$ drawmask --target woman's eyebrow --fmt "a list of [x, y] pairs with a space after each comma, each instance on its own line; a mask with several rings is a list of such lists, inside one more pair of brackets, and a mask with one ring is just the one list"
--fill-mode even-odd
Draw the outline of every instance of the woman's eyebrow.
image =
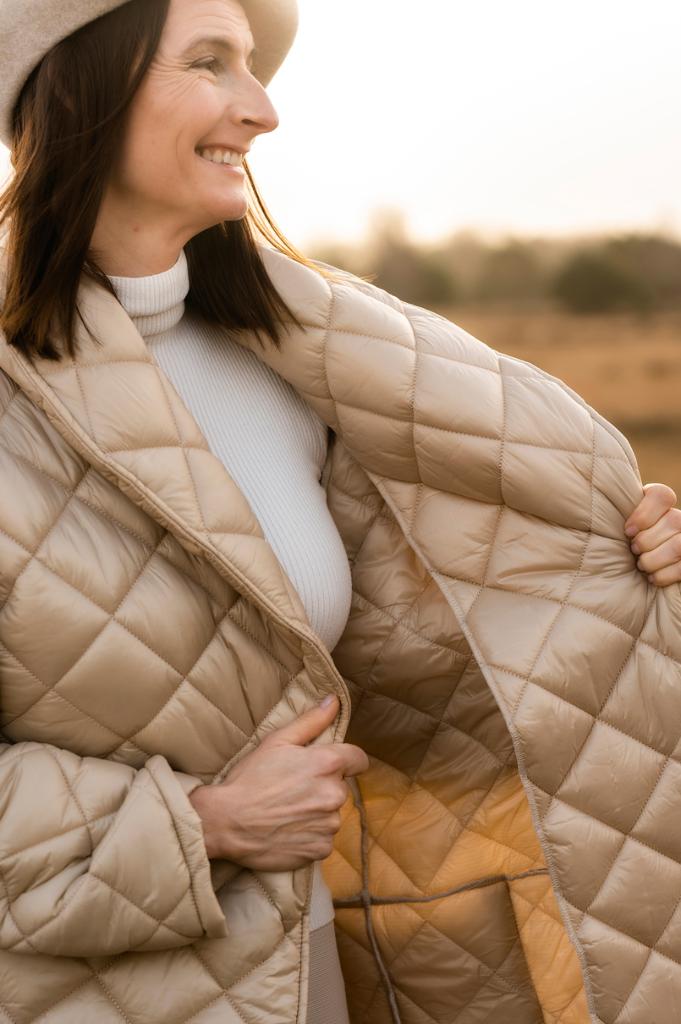
[[[182, 56], [184, 57], [188, 56], [204, 46], [209, 45], [234, 54], [238, 53], [239, 49], [231, 39], [217, 36], [207, 36], [195, 40], [183, 51]], [[248, 55], [248, 62], [252, 64], [253, 59], [256, 52], [255, 46], [253, 46]]]

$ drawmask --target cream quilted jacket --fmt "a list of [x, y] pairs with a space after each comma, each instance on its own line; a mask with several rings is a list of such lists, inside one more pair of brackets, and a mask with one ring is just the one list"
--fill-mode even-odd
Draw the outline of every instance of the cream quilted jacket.
[[0, 670], [4, 749], [0, 761], [0, 1022], [9, 1024], [305, 1024], [311, 867], [280, 873], [253, 872], [206, 859], [199, 820], [186, 796], [199, 782], [219, 781], [256, 743], [332, 690], [341, 696], [340, 716], [321, 741], [347, 739], [365, 748], [372, 762], [346, 803], [334, 853], [323, 866], [337, 906], [336, 929], [354, 1024], [676, 1024], [681, 1016], [681, 589], [654, 589], [637, 570], [621, 528], [643, 491], [626, 439], [562, 384], [529, 364], [498, 354], [449, 321], [348, 276], [333, 283], [276, 251], [262, 248], [273, 282], [306, 326], [263, 354], [251, 333], [234, 333], [294, 386], [330, 425], [332, 442], [323, 481], [352, 566], [354, 598], [347, 628], [332, 657], [312, 631], [297, 594], [262, 535], [258, 522], [120, 304], [83, 278], [80, 304], [102, 347], [80, 329], [78, 360], [30, 364], [0, 339]]

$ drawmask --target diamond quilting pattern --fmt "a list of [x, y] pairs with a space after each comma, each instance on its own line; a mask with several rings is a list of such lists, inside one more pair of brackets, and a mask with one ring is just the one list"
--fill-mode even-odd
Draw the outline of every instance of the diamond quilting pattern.
[[[661, 858], [655, 851], [643, 847], [633, 839], [626, 837], [597, 895], [587, 909], [588, 913], [650, 947], [654, 947], [663, 933], [675, 910], [678, 900], [678, 888], [681, 883], [681, 865], [667, 858]], [[636, 913], [636, 908], [627, 897], [634, 885], [640, 890], [644, 912]]]
[[617, 1019], [619, 1024], [636, 1024], [640, 1020], [664, 1020], [666, 1016], [672, 1021], [679, 1018], [681, 1010], [677, 979], [678, 964], [653, 951], [647, 960], [639, 976], [638, 981], [629, 996]]
[[[17, 964], [35, 969], [35, 951], [53, 945], [64, 953], [96, 949], [106, 920], [108, 929], [127, 929], [124, 948], [159, 949], [161, 972], [174, 974], [172, 946], [185, 947], [202, 934], [215, 935], [222, 929], [222, 914], [195, 885], [207, 865], [203, 841], [176, 784], [151, 754], [168, 754], [178, 767], [210, 779], [248, 740], [301, 668], [289, 641], [279, 644], [276, 632], [206, 562], [187, 551], [122, 494], [81, 462], [79, 473], [66, 480], [49, 479], [43, 494], [53, 495], [44, 524], [38, 515], [30, 524], [35, 533], [14, 546], [24, 551], [23, 562], [4, 595], [0, 626], [5, 731], [18, 741], [25, 737], [59, 744], [58, 721], [68, 749], [113, 759], [98, 763], [99, 784], [56, 747], [24, 744], [23, 764], [31, 752], [57, 770], [41, 774], [56, 785], [50, 816], [39, 820], [40, 832], [31, 831], [31, 820], [18, 822], [21, 850], [3, 855], [4, 884], [10, 908], [2, 945], [22, 950], [23, 955], [0, 955], [0, 978], [8, 970], [12, 988], [21, 983]], [[259, 914], [258, 946], [239, 970], [228, 943], [222, 948], [232, 972], [219, 984], [191, 953], [193, 981], [189, 998], [171, 1000], [177, 1019], [251, 1020], [246, 1008], [234, 1005], [225, 989], [274, 953], [281, 960], [274, 977], [298, 970], [300, 939], [286, 937], [271, 895], [260, 885], [247, 896], [248, 914]], [[127, 1015], [148, 1014], [135, 1006], [128, 980], [136, 971], [134, 954], [106, 963], [78, 980], [79, 961], [60, 957], [62, 985], [49, 985], [50, 997], [36, 1006], [31, 999], [12, 1019], [28, 1024], [40, 1013], [45, 1021], [70, 1021], [82, 1011], [102, 1021]], [[52, 852], [48, 877], [62, 864], [67, 885], [69, 865], [93, 861], [80, 894], [90, 907], [89, 926], [78, 925], [78, 943], [65, 941], [68, 912], [56, 922], [40, 922], [20, 892], [25, 888], [27, 856], [47, 844]], [[69, 636], [73, 641], [63, 662], [51, 655], [50, 645], [16, 632], [23, 615], [52, 624], [52, 637]], [[146, 831], [131, 823], [138, 848], [134, 875], [111, 837], [113, 820], [122, 839], [127, 805], [129, 818], [145, 820]], [[222, 681], [228, 678], [231, 673], [258, 674], [261, 689], [252, 698], [231, 699]], [[24, 455], [16, 476], [32, 479], [36, 495], [46, 479], [44, 467], [26, 468]], [[136, 777], [117, 760], [137, 768], [157, 764], [153, 787], [146, 784], [143, 770]], [[39, 423], [41, 418], [18, 391], [14, 404]], [[174, 883], [159, 889], [157, 870], [164, 862]], [[300, 916], [300, 893], [287, 913], [295, 924]], [[204, 728], [197, 734], [197, 707], [204, 705]], [[183, 634], [167, 627], [178, 615], [184, 623]], [[107, 563], [118, 549], [121, 556], [114, 571]], [[296, 989], [291, 985], [291, 1020], [295, 1015]], [[274, 914], [274, 930], [265, 927], [266, 914]], [[124, 986], [116, 992], [115, 970]], [[78, 901], [73, 901], [74, 924], [78, 917]], [[278, 893], [281, 907], [291, 901]], [[23, 806], [20, 792], [12, 806]], [[12, 770], [8, 754], [2, 767]], [[100, 576], [85, 567], [93, 562]], [[36, 525], [43, 537], [36, 543]]]
[[677, 863], [681, 863], [681, 831], [672, 827], [660, 834], [657, 824], [661, 819], [670, 822], [681, 820], [678, 816], [681, 811], [681, 764], [676, 760], [669, 760], [661, 774], [657, 785], [632, 830], [632, 836], [651, 848], [655, 849]]
[[[567, 926], [584, 960], [594, 1022], [650, 1024], [650, 1008], [662, 1020], [681, 992], [680, 964], [654, 947], [673, 948], [679, 860], [655, 849], [666, 826], [665, 772], [679, 740], [676, 716], [664, 717], [665, 690], [653, 694], [648, 724], [632, 701], [646, 698], [648, 664], [673, 678], [681, 613], [678, 595], [653, 594], [636, 572], [618, 527], [641, 493], [631, 452], [622, 437], [565, 388], [535, 368], [496, 354], [452, 323], [358, 281], [332, 285], [282, 255], [262, 251], [275, 282], [308, 328], [262, 357], [292, 382], [338, 433], [346, 467], [333, 501], [358, 577], [364, 543], [374, 551], [370, 586], [358, 584], [353, 613], [337, 656], [358, 708], [352, 727], [367, 735], [374, 721], [374, 763], [365, 783], [369, 855], [380, 869], [372, 878], [371, 899], [400, 898], [401, 906], [372, 906], [372, 918], [395, 922], [379, 935], [404, 1021], [444, 1020], [436, 987], [425, 993], [416, 976], [427, 969], [426, 948], [451, 965], [457, 945], [467, 963], [472, 954], [449, 932], [450, 919], [435, 931], [432, 918], [465, 894], [434, 900], [431, 915], [419, 916], [420, 888], [394, 893], [392, 881], [413, 887], [429, 873], [403, 856], [399, 834], [419, 842], [418, 817], [424, 815], [423, 848], [435, 820], [454, 823], [450, 849], [441, 842], [432, 878], [481, 881], [481, 868], [501, 864], [501, 875], [545, 870], [511, 752], [482, 693], [489, 684], [506, 717]], [[45, 367], [39, 405], [62, 401], [63, 426], [83, 463], [94, 457], [105, 480], [152, 518], [152, 492], [166, 500], [160, 523], [200, 562], [199, 538], [234, 562], [232, 579], [267, 596], [268, 608], [301, 622], [301, 607], [238, 494], [209, 453], [182, 403], [157, 375], [155, 422], [144, 437], [118, 436], [122, 421], [116, 396], [136, 394], [137, 382], [156, 372], [117, 302], [85, 292], [111, 331], [112, 348], [88, 348], [80, 366]], [[459, 1005], [458, 1024], [481, 1024], [508, 1001], [508, 1021], [552, 1019], [569, 1024], [579, 990], [558, 1009], [539, 1008], [522, 951], [532, 946], [533, 921], [557, 918], [538, 895], [528, 915], [503, 879], [474, 889], [470, 902], [506, 892], [502, 923], [518, 917], [502, 967], [490, 962]], [[126, 806], [134, 836], [141, 817], [181, 829], [165, 843], [176, 852], [178, 876], [196, 881], [202, 869], [195, 821], [187, 817], [176, 776], [155, 757], [136, 775], [125, 764], [105, 763]], [[276, 972], [264, 963], [227, 994], [192, 1008], [197, 1023], [272, 1016], [256, 1001], [268, 978], [297, 971], [297, 953], [282, 942]], [[59, 678], [42, 679], [35, 669], [51, 671], [27, 642], [13, 655], [20, 634], [13, 628], [0, 668], [19, 707], [19, 679], [36, 696], [36, 728], [60, 718]], [[195, 885], [193, 910], [178, 888], [172, 920], [145, 921], [146, 941], [181, 941], [206, 931], [216, 939], [221, 923], [203, 885]], [[381, 530], [396, 523], [414, 553], [411, 572], [397, 575], [397, 595], [373, 585], [386, 572], [373, 547]], [[57, 523], [78, 477], [43, 452], [31, 479], [51, 508], [43, 524]], [[436, 789], [438, 743], [449, 734], [453, 747], [461, 733], [475, 743], [454, 767], [461, 776], [461, 797], [412, 783], [422, 767]], [[353, 945], [371, 949], [363, 907], [338, 909], [350, 965], [368, 963]], [[163, 726], [178, 730], [189, 706], [176, 701], [204, 646], [197, 640], [190, 671], [170, 649], [154, 656], [181, 677]], [[563, 561], [545, 580], [527, 570], [527, 551], [547, 551], [546, 524], [561, 527]], [[357, 1021], [390, 1020], [386, 994], [378, 980], [373, 997], [365, 986]], [[33, 553], [46, 535], [19, 536], [4, 527], [4, 546], [22, 578], [17, 545]], [[74, 609], [88, 608], [85, 629], [108, 603], [95, 601], [66, 574]], [[636, 872], [655, 873], [664, 864], [648, 895], [665, 913], [645, 915]], [[540, 744], [549, 733], [561, 749], [560, 768], [545, 778]], [[351, 858], [359, 810], [346, 814], [339, 847]], [[102, 1022], [114, 1004], [98, 972], [78, 992], [102, 993]], [[271, 630], [276, 677], [290, 661], [290, 647]], [[578, 615], [590, 622], [587, 659], [575, 654]], [[504, 765], [494, 781], [474, 773], [491, 763], [476, 743]], [[27, 563], [45, 588], [60, 574], [36, 562]], [[400, 944], [397, 928], [416, 914], [423, 923]], [[217, 630], [216, 613], [234, 603], [200, 598]], [[448, 607], [456, 643], [442, 642], [442, 612]], [[381, 723], [405, 739], [392, 749], [379, 737]], [[93, 721], [81, 712], [81, 741], [94, 741]], [[65, 841], [82, 844], [84, 833], [72, 819]], [[605, 734], [620, 736], [617, 760], [608, 754]], [[89, 802], [84, 822], [92, 842], [96, 808]], [[72, 765], [66, 776], [76, 795], [84, 782]], [[437, 680], [450, 687], [451, 702], [437, 700]], [[660, 657], [640, 657], [642, 634]], [[266, 617], [249, 604], [258, 636]], [[468, 646], [485, 676], [467, 669]], [[365, 479], [356, 502], [346, 498], [359, 478]], [[450, 972], [454, 984], [468, 985], [472, 975]], [[389, 808], [380, 787], [397, 787]], [[617, 673], [598, 657], [610, 649]], [[466, 393], [457, 406], [457, 382], [466, 379]], [[122, 744], [115, 756], [134, 760], [133, 752]], [[59, 1024], [69, 1017], [49, 1011], [44, 1018]], [[5, 607], [19, 611], [17, 588]], [[381, 383], [375, 390], [362, 386], [371, 376]], [[31, 406], [23, 400], [15, 408], [25, 417]], [[439, 586], [443, 604], [428, 583], [428, 576]], [[574, 760], [564, 756], [572, 736]], [[256, 344], [244, 331], [236, 341]], [[413, 680], [424, 679], [422, 699]], [[368, 478], [385, 505], [365, 486]]]
[[[633, 827], [656, 784], [664, 764], [664, 756], [597, 720], [590, 731], [564, 781], [555, 794], [577, 808], [598, 816], [599, 820], [626, 833]], [[593, 769], [594, 763], [605, 776], [615, 781], [623, 764], [632, 777], [627, 791], [607, 794], [597, 783], [597, 774]]]
[[[521, 812], [524, 800], [512, 759], [512, 744], [488, 686], [481, 677], [462, 634], [452, 625], [451, 612], [438, 591], [423, 586], [420, 574], [411, 578], [412, 548], [395, 548], [395, 564], [402, 566], [401, 573], [370, 574], [371, 559], [387, 559], [396, 541], [390, 513], [366, 521], [366, 534], [353, 557], [353, 617], [334, 657], [345, 672], [355, 706], [348, 736], [374, 755], [369, 774], [360, 779], [369, 831], [368, 870], [377, 938], [388, 964], [402, 1020], [473, 1020], [504, 1010], [510, 1019], [540, 1019], [532, 991], [521, 996], [528, 970], [512, 957], [508, 965], [510, 988], [494, 979], [447, 938], [447, 927], [456, 928], [460, 913], [452, 895], [444, 912], [444, 934], [418, 923], [423, 894], [439, 894], [472, 883], [476, 885], [481, 876], [541, 868], [542, 860], [528, 820]], [[347, 813], [336, 845], [336, 855], [324, 867], [334, 890], [343, 896], [337, 901], [337, 926], [345, 969], [350, 982], [353, 1022], [393, 1019], [385, 1006], [380, 978], [367, 990], [358, 974], [356, 942], [367, 941], [361, 926], [361, 912], [344, 908], [358, 888], [357, 818]], [[575, 1005], [574, 1021], [586, 1020], [576, 994], [582, 989], [577, 961], [565, 950], [566, 937], [555, 917], [549, 921], [569, 979], [566, 991], [553, 996], [552, 1006]], [[528, 924], [529, 946], [534, 957], [547, 932], [547, 911], [531, 906], [536, 915]], [[456, 971], [458, 983], [468, 993], [463, 1007], [434, 967], [434, 952], [440, 949], [444, 975]], [[332, 509], [337, 499], [335, 473], [346, 475], [347, 452], [338, 446], [327, 488]], [[431, 950], [416, 972], [407, 996], [404, 977], [408, 978], [411, 942]], [[518, 939], [511, 903], [503, 903], [504, 928]], [[387, 727], [376, 729], [384, 703], [393, 704]], [[440, 993], [440, 1005], [426, 1010], [431, 989]], [[437, 907], [441, 897], [427, 895], [425, 914]], [[351, 507], [350, 483], [342, 489], [343, 508]], [[395, 956], [398, 935], [404, 956]], [[380, 609], [390, 608], [390, 616], [377, 617]], [[347, 872], [347, 856], [357, 870]], [[547, 977], [545, 990], [556, 989]], [[396, 599], [410, 592], [412, 601]], [[372, 581], [370, 590], [362, 586], [364, 580]], [[429, 694], [440, 694], [435, 705]], [[366, 505], [366, 493], [356, 499]]]
[[[667, 657], [647, 644], [639, 642], [635, 648], [602, 710], [603, 720], [632, 735], [642, 743], [669, 756], [675, 755], [681, 736], [681, 708], [678, 695], [681, 690], [681, 664], [670, 665]], [[646, 711], [633, 723], [628, 711], [632, 707], [641, 707]]]
[[[392, 508], [419, 553], [427, 552], [429, 541], [426, 531], [417, 532], [418, 508], [422, 503], [424, 482], [492, 502], [501, 501], [526, 517], [536, 515], [583, 535], [581, 556], [574, 559], [572, 578], [558, 608], [538, 618], [535, 633], [538, 642], [536, 657], [526, 664], [509, 655], [514, 649], [505, 647], [491, 664], [482, 654], [489, 681], [495, 687], [495, 677], [505, 681], [517, 674], [520, 679], [533, 680], [535, 662], [545, 674], [549, 657], [567, 667], [574, 634], [563, 628], [563, 616], [573, 599], [595, 613], [594, 638], [588, 649], [598, 652], [600, 634], [606, 646], [617, 629], [618, 607], [597, 584], [607, 564], [621, 567], [619, 574], [627, 631], [631, 630], [630, 650], [621, 650], [620, 670], [638, 644], [638, 635], [644, 627], [650, 605], [648, 590], [634, 571], [623, 539], [616, 541], [612, 523], [618, 514], [625, 518], [640, 493], [630, 452], [621, 438], [582, 403], [582, 410], [574, 410], [566, 389], [534, 368], [517, 369], [514, 361], [500, 358], [491, 368], [505, 380], [503, 428], [498, 432], [502, 443], [495, 473], [491, 463], [486, 494], [483, 481], [470, 490], [465, 482], [454, 486], [444, 470], [438, 483], [424, 478], [421, 466], [424, 440], [432, 430], [419, 421], [416, 434], [418, 403], [412, 405], [413, 462], [401, 467], [394, 448], [400, 441], [407, 452], [401, 409], [384, 426], [374, 417], [375, 453], [372, 460], [352, 430], [343, 429], [344, 441], [384, 495], [398, 494]], [[477, 644], [489, 644], [492, 634], [486, 624], [495, 620], [494, 603], [476, 624], [470, 619], [471, 588], [456, 585], [459, 579], [469, 580], [476, 575], [448, 565], [441, 578], [457, 609], [465, 608], [466, 620]], [[402, 308], [414, 326], [415, 381], [418, 391], [419, 369], [437, 349], [437, 326], [422, 312], [404, 304]], [[572, 695], [569, 683], [565, 685], [564, 700], [599, 718], [604, 701], [617, 682], [617, 675], [605, 689], [602, 702], [590, 696], [598, 690], [598, 678], [581, 686], [583, 693]], [[548, 444], [538, 440], [534, 401], [537, 393], [546, 398], [550, 425]], [[458, 334], [465, 349], [466, 333], [451, 327], [437, 354], [456, 363], [472, 364], [469, 350], [460, 361], [454, 352], [453, 334]], [[624, 762], [619, 761], [617, 777], [636, 773], [646, 758], [633, 742]], [[649, 772], [642, 787], [638, 778], [631, 779], [641, 792], [639, 811], [654, 790], [664, 759], [658, 753], [656, 773]], [[329, 393], [343, 404], [336, 414], [344, 429], [347, 406], [342, 387], [336, 388], [333, 373], [337, 360], [327, 376]], [[481, 374], [475, 385], [478, 400], [495, 406], [489, 383]], [[528, 718], [518, 739], [522, 747], [533, 748], [532, 717]], [[528, 686], [520, 684], [509, 707], [510, 713], [515, 706], [528, 710], [523, 700]], [[589, 807], [593, 819], [613, 817], [605, 798], [599, 807]], [[597, 535], [593, 551], [587, 542], [595, 530], [606, 532], [613, 542], [605, 548]], [[510, 575], [508, 587], [516, 596], [526, 592], [522, 573], [517, 581]], [[543, 607], [530, 592], [526, 615], [536, 615]], [[479, 449], [465, 448], [469, 464], [480, 465]], [[670, 607], [664, 595], [657, 597], [661, 616], [667, 615]], [[548, 809], [543, 787], [537, 785], [537, 799], [542, 809]], [[488, 548], [490, 558], [499, 549], [496, 532]], [[353, 427], [369, 427], [363, 416], [357, 416]], [[581, 734], [591, 735], [587, 719], [583, 718]], [[439, 572], [443, 567], [431, 558], [425, 561]], [[527, 645], [522, 643], [516, 650], [526, 659]], [[564, 852], [554, 847], [551, 854], [559, 861]], [[543, 480], [543, 488], [533, 487], [532, 480]], [[533, 397], [524, 404], [521, 398], [530, 391]], [[549, 688], [557, 689], [558, 672]], [[368, 287], [356, 285], [370, 295], [375, 293]], [[452, 441], [450, 457], [458, 450]], [[597, 772], [597, 764], [591, 765], [591, 776]], [[605, 928], [601, 940], [610, 941]], [[623, 742], [632, 730], [629, 722]], [[623, 982], [623, 1000], [629, 997]], [[623, 701], [635, 718], [637, 712]], [[486, 590], [486, 575], [479, 581]], [[395, 477], [404, 483], [395, 488]], [[480, 599], [472, 601], [476, 612]], [[658, 820], [656, 827], [664, 829], [664, 823]], [[606, 552], [610, 557], [609, 563], [603, 563]], [[551, 786], [562, 781], [554, 777]], [[559, 869], [554, 863], [554, 879]], [[637, 621], [631, 613], [637, 608]], [[288, 378], [296, 381], [295, 371]], [[379, 349], [387, 338], [381, 337]], [[542, 715], [535, 722], [546, 721]]]

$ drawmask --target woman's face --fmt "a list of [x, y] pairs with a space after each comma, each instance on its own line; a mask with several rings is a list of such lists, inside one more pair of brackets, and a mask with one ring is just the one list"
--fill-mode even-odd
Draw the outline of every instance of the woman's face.
[[[237, 0], [172, 0], [157, 53], [131, 105], [126, 134], [119, 160], [113, 169], [101, 214], [124, 220], [132, 231], [142, 232], [147, 228], [183, 242], [215, 223], [244, 218], [248, 207], [244, 169], [209, 160], [207, 150], [224, 149], [247, 151], [258, 134], [275, 130], [279, 118], [262, 85], [250, 74], [252, 38], [247, 17]], [[117, 234], [117, 228], [110, 224], [106, 235]]]

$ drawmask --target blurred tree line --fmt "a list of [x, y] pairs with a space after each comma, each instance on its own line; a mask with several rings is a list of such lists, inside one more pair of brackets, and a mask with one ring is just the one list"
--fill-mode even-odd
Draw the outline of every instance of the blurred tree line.
[[401, 212], [385, 209], [376, 213], [367, 243], [356, 247], [336, 243], [318, 244], [310, 256], [349, 270], [408, 301], [425, 307], [450, 307], [466, 305], [530, 310], [560, 308], [573, 313], [633, 312], [643, 314], [681, 307], [681, 242], [659, 234], [628, 233], [608, 236], [549, 239], [510, 238], [492, 245], [470, 231], [456, 233], [434, 245], [418, 244], [409, 237]]

